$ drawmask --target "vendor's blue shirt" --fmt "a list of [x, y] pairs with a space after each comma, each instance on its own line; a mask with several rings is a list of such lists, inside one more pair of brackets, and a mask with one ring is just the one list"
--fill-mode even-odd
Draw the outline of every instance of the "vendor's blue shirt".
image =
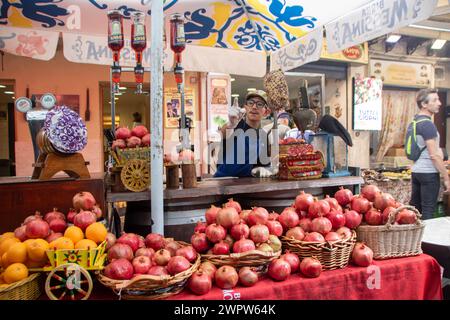
[[254, 167], [268, 165], [270, 162], [268, 156], [262, 160], [261, 154], [268, 155], [268, 142], [267, 135], [263, 129], [255, 129], [251, 127], [242, 119], [235, 128], [233, 134], [230, 138], [222, 140], [222, 147], [219, 153], [217, 169], [214, 177], [224, 177], [228, 176], [245, 177], [251, 176], [251, 172]]

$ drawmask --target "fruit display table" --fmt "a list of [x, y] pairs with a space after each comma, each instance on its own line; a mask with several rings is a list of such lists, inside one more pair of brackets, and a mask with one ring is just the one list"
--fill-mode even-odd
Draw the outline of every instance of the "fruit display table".
[[55, 207], [66, 214], [72, 206], [72, 198], [74, 194], [82, 190], [91, 192], [97, 200], [100, 207], [105, 213], [105, 192], [103, 174], [99, 173], [93, 173], [90, 178], [84, 179], [75, 179], [67, 177], [55, 178], [48, 180], [44, 180], [30, 179], [30, 177], [8, 177], [0, 178], [0, 191], [2, 202], [2, 206], [0, 206], [0, 233], [13, 230], [20, 225], [24, 218], [32, 214], [37, 210], [44, 214], [50, 211]]

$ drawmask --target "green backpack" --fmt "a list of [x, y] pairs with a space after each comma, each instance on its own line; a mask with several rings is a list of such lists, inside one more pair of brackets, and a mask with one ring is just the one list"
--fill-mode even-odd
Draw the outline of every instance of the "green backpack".
[[425, 118], [423, 119], [417, 120], [413, 120], [409, 125], [407, 129], [405, 141], [405, 151], [407, 158], [411, 160], [416, 161], [418, 160], [421, 154], [426, 148], [426, 146], [422, 148], [419, 147], [417, 143], [416, 128], [417, 123], [419, 123], [425, 121], [432, 121], [429, 119]]

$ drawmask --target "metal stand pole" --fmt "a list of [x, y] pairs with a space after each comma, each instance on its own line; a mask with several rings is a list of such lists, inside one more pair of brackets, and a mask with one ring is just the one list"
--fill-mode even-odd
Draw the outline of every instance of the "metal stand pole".
[[181, 141], [182, 149], [190, 149], [189, 134], [189, 130], [186, 126], [185, 102], [185, 93], [184, 82], [180, 83], [182, 84], [178, 84], [178, 90], [180, 94], [180, 108], [181, 116], [180, 137]]

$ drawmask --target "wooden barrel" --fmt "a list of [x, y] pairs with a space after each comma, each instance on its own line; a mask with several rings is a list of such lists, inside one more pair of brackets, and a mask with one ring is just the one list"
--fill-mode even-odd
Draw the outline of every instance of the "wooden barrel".
[[36, 140], [41, 154], [45, 154], [54, 153], [61, 154], [60, 152], [55, 149], [45, 133], [45, 131], [43, 127], [42, 129], [40, 129], [36, 136]]

